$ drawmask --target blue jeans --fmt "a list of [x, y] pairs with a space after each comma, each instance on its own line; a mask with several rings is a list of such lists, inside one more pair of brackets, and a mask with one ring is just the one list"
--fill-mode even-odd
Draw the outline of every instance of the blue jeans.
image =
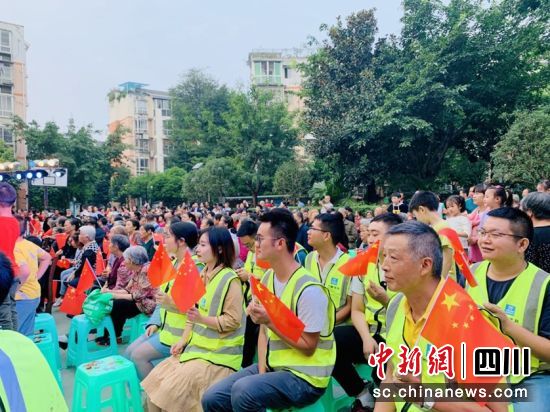
[[26, 336], [33, 336], [34, 330], [36, 311], [40, 301], [40, 298], [33, 299], [16, 300], [16, 306], [18, 322], [18, 332]]
[[242, 370], [211, 386], [204, 395], [201, 402], [205, 412], [241, 412], [264, 411], [268, 408], [275, 409], [282, 409], [292, 407], [302, 407], [313, 403], [321, 397], [325, 390], [314, 387], [302, 379], [287, 371], [268, 372], [260, 375], [258, 371], [258, 365], [254, 364]]
[[512, 387], [515, 388], [526, 388], [528, 392], [529, 402], [517, 402], [513, 403], [514, 411], [517, 412], [532, 412], [546, 410], [550, 404], [550, 374], [546, 373], [547, 374], [535, 374], [525, 379], [520, 383]]

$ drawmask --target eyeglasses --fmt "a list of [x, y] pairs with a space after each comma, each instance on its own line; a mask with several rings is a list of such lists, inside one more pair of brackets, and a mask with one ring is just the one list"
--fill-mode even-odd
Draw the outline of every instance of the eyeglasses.
[[260, 235], [257, 235], [255, 239], [255, 242], [259, 244], [263, 242], [263, 240], [278, 240], [283, 238], [281, 237], [276, 238], [270, 237], [264, 237]]
[[506, 236], [522, 239], [526, 236], [515, 235], [513, 234], [509, 234], [498, 232], [493, 232], [495, 231], [490, 232], [480, 229], [478, 232], [479, 237], [486, 237], [492, 240], [495, 239], [500, 239]]
[[325, 233], [329, 231], [313, 227], [310, 227], [309, 230], [312, 231], [324, 232]]

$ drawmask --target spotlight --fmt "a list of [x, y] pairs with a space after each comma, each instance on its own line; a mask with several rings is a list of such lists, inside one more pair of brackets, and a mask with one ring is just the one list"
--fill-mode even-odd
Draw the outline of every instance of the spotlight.
[[54, 171], [54, 175], [58, 178], [59, 178], [65, 175], [65, 169], [57, 169]]
[[25, 177], [28, 179], [32, 179], [33, 177], [33, 173], [29, 171], [30, 172], [26, 172]]
[[36, 174], [36, 176], [35, 177], [39, 179], [43, 177], [43, 175], [41, 171], [37, 171]]
[[17, 172], [15, 175], [16, 180], [22, 180], [23, 178], [23, 173], [21, 172]]

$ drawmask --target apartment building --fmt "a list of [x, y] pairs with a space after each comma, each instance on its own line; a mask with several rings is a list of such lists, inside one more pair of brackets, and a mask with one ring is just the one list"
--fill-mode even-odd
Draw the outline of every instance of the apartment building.
[[123, 126], [129, 131], [123, 138], [123, 142], [129, 147], [124, 153], [125, 162], [131, 171], [132, 175], [142, 175], [147, 173], [164, 172], [170, 148], [170, 142], [168, 138], [168, 123], [171, 118], [171, 112], [170, 97], [168, 92], [146, 89], [147, 84], [132, 82], [127, 82], [120, 85], [109, 93], [109, 133], [113, 132], [119, 124]]
[[26, 63], [26, 54], [28, 47], [24, 39], [24, 26], [0, 21], [0, 138], [9, 146], [13, 148], [16, 159], [24, 164], [26, 157], [26, 146], [24, 141], [20, 139], [16, 140], [10, 129], [13, 116], [18, 116], [26, 122], [27, 104], [27, 86]]
[[303, 109], [303, 102], [298, 94], [301, 89], [302, 75], [298, 68], [298, 64], [305, 62], [307, 58], [308, 52], [300, 49], [284, 50], [255, 50], [249, 53], [248, 62], [250, 73], [251, 84], [257, 87], [271, 92], [277, 97], [286, 101], [290, 111], [298, 111]]

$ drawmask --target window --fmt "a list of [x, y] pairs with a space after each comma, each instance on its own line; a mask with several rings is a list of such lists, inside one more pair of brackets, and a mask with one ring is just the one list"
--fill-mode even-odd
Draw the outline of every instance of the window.
[[0, 140], [4, 141], [6, 145], [11, 146], [15, 145], [14, 144], [12, 131], [7, 128], [3, 127], [0, 127]]
[[12, 72], [11, 67], [9, 64], [0, 62], [0, 83], [5, 82], [12, 82]]
[[143, 133], [147, 132], [147, 118], [143, 117], [136, 117], [135, 120], [134, 125], [136, 134], [137, 133]]
[[254, 64], [254, 83], [259, 84], [276, 85], [281, 84], [281, 61], [255, 61]]
[[166, 139], [163, 139], [163, 153], [164, 157], [167, 157], [172, 149], [172, 146], [170, 140]]
[[13, 96], [6, 94], [0, 94], [0, 117], [11, 117], [13, 114]]
[[136, 112], [137, 114], [146, 115], [147, 113], [147, 103], [145, 100], [141, 99], [137, 99], [136, 102]]
[[163, 120], [162, 123], [163, 133], [165, 136], [169, 136], [170, 135], [171, 125], [171, 120]]
[[287, 79], [289, 78], [290, 68], [286, 66], [284, 68], [284, 78]]
[[143, 153], [148, 153], [149, 151], [149, 140], [147, 139], [140, 138], [136, 138], [136, 148], [138, 152]]
[[149, 170], [149, 160], [146, 158], [138, 158], [137, 161], [137, 169], [136, 171], [138, 175], [142, 175], [148, 172]]
[[0, 52], [3, 53], [11, 53], [11, 32], [6, 30], [0, 30]]
[[156, 99], [156, 105], [157, 109], [161, 110], [161, 115], [165, 117], [167, 117], [171, 116], [171, 111], [170, 102], [169, 100], [161, 99]]

